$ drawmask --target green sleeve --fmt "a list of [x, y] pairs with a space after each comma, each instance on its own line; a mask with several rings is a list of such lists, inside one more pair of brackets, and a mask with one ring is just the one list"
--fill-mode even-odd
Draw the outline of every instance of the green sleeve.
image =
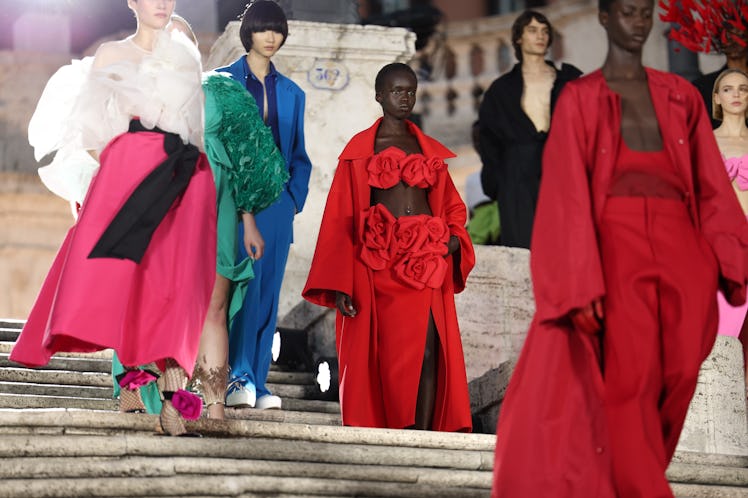
[[[288, 174], [283, 157], [275, 144], [271, 131], [262, 121], [253, 98], [241, 85], [229, 77], [215, 73], [204, 79], [203, 86], [206, 96], [205, 120], [206, 128], [206, 148], [222, 146], [229, 158], [228, 162], [222, 162], [218, 165], [225, 170], [230, 188], [238, 209], [249, 212], [256, 213], [270, 205], [282, 192], [288, 179]], [[208, 140], [209, 133], [214, 133], [217, 140]], [[210, 150], [206, 150], [209, 157], [213, 155]]]

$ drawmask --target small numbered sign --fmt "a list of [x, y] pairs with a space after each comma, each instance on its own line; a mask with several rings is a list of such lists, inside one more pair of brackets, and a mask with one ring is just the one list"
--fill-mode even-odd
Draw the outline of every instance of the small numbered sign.
[[309, 81], [313, 87], [320, 89], [337, 91], [341, 90], [347, 86], [349, 79], [348, 69], [341, 62], [331, 59], [316, 59], [313, 66], [308, 73], [308, 77]]

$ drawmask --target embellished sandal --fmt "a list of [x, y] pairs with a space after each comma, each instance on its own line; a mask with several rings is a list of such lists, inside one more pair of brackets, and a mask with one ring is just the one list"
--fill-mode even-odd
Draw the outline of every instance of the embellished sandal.
[[199, 433], [187, 432], [185, 427], [184, 420], [195, 420], [200, 417], [202, 410], [202, 400], [195, 394], [185, 390], [180, 389], [176, 391], [164, 391], [163, 394], [164, 399], [159, 419], [161, 427], [165, 434], [173, 436], [202, 437]]
[[116, 376], [117, 383], [120, 387], [120, 412], [127, 413], [146, 413], [146, 408], [141, 397], [140, 388], [157, 379], [158, 375], [151, 371], [139, 369], [128, 370]]

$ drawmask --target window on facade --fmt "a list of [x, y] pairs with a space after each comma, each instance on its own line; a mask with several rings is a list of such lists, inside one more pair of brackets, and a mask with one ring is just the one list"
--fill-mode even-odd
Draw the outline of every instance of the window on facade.
[[496, 15], [507, 14], [521, 11], [528, 8], [534, 8], [546, 6], [550, 4], [553, 0], [489, 0], [489, 15]]
[[410, 6], [410, 0], [380, 0], [382, 8], [382, 13], [389, 13], [409, 8]]

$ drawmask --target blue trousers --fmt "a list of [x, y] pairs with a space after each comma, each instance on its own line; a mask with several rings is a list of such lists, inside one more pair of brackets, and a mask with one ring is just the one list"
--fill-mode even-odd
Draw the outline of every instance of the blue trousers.
[[[271, 352], [273, 338], [276, 328], [279, 296], [290, 245], [293, 240], [293, 220], [295, 213], [295, 205], [287, 191], [283, 191], [278, 199], [270, 206], [255, 216], [257, 225], [265, 243], [265, 254], [253, 264], [254, 278], [250, 280], [242, 308], [231, 323], [229, 334], [229, 364], [231, 368], [231, 381], [240, 380], [248, 390], [256, 393], [257, 398], [270, 393], [265, 385], [272, 357]], [[240, 260], [248, 255], [243, 243], [239, 242], [239, 256]], [[243, 226], [240, 222], [239, 241], [243, 241], [244, 233]]]

